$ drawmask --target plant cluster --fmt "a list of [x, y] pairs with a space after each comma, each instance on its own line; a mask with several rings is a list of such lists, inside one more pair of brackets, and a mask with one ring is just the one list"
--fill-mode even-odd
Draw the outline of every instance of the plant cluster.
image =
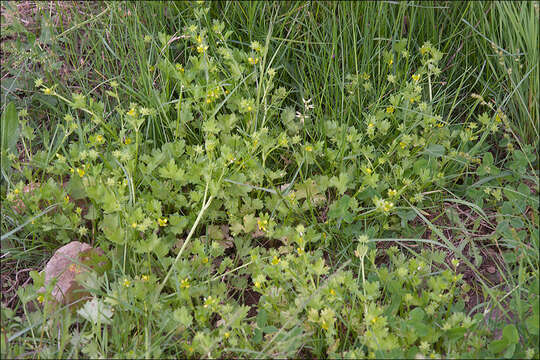
[[[11, 356], [34, 350], [39, 357], [230, 357], [295, 357], [305, 353], [319, 357], [538, 357], [538, 261], [523, 254], [538, 251], [538, 240], [526, 246], [525, 238], [538, 239], [538, 188], [525, 183], [514, 186], [524, 172], [535, 171], [535, 150], [517, 141], [502, 109], [493, 107], [478, 95], [473, 100], [480, 114], [460, 121], [446, 115], [438, 105], [437, 85], [443, 53], [428, 41], [417, 49], [405, 39], [395, 42], [378, 57], [385, 76], [383, 94], [375, 91], [381, 80], [367, 73], [346, 74], [345, 86], [351, 106], [361, 108], [356, 122], [315, 119], [313, 97], [295, 105], [292, 92], [278, 83], [269, 41], [238, 45], [220, 20], [208, 21], [208, 7], [194, 5], [192, 22], [174, 36], [164, 33], [145, 37], [145, 44], [162, 55], [145, 70], [154, 81], [153, 94], [161, 99], [161, 106], [153, 108], [123, 99], [123, 85], [113, 80], [102, 86], [108, 102], [77, 92], [66, 96], [56, 85], [37, 78], [36, 89], [68, 106], [47, 148], [32, 152], [33, 131], [27, 125], [28, 114], [8, 106], [2, 125], [21, 120], [20, 142], [28, 155], [28, 164], [17, 161], [15, 144], [2, 141], [3, 167], [13, 181], [1, 184], [3, 221], [15, 228], [1, 238], [11, 243], [13, 234], [32, 246], [43, 243], [60, 245], [76, 239], [103, 248], [113, 267], [102, 275], [88, 273], [79, 280], [93, 298], [77, 310], [41, 308], [30, 313], [28, 303], [45, 303], [53, 287], [41, 295], [42, 275], [32, 272], [33, 285], [18, 291], [24, 316], [2, 306], [2, 355]], [[501, 208], [495, 231], [480, 240], [515, 250], [506, 254], [509, 272], [520, 272], [516, 290], [486, 287], [487, 298], [500, 299], [498, 292], [511, 291], [507, 300], [488, 301], [487, 307], [516, 306], [519, 323], [506, 323], [499, 337], [487, 324], [485, 314], [466, 307], [472, 284], [464, 279], [463, 265], [474, 270], [483, 264], [476, 245], [468, 236], [457, 244], [435, 227], [429, 210], [439, 202], [452, 202], [478, 209], [477, 231], [486, 215], [483, 206]], [[408, 257], [395, 245], [383, 252], [375, 246], [385, 239], [417, 241], [424, 248]], [[163, 141], [148, 140], [158, 119], [164, 119]], [[324, 250], [339, 243], [346, 244], [339, 255]], [[181, 42], [182, 55], [175, 58], [172, 44]], [[479, 256], [472, 262], [464, 255], [465, 247]], [[459, 227], [461, 218], [449, 210], [448, 217]], [[383, 254], [388, 260], [382, 266], [376, 258]]]

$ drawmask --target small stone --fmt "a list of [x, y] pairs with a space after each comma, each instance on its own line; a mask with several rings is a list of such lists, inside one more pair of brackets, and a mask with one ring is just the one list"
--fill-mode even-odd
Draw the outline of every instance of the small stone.
[[[89, 245], [78, 241], [73, 241], [68, 244], [58, 249], [47, 263], [44, 269], [45, 277], [45, 286], [49, 285], [54, 279], [58, 279], [51, 294], [57, 304], [65, 305], [70, 304], [78, 300], [89, 296], [88, 292], [83, 291], [83, 287], [77, 281], [78, 276], [89, 271], [95, 271], [102, 274], [110, 265], [102, 250], [98, 248], [93, 248]], [[46, 288], [41, 288], [38, 292], [44, 292]], [[81, 300], [79, 305], [83, 303]]]

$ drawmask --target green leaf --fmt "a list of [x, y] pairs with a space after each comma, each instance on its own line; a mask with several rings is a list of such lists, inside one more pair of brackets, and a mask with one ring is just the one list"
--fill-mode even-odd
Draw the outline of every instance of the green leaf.
[[398, 209], [397, 214], [401, 220], [401, 225], [402, 227], [406, 227], [408, 222], [414, 220], [416, 217], [416, 213], [412, 210], [399, 210]]
[[106, 214], [101, 224], [101, 227], [106, 237], [111, 241], [118, 244], [123, 244], [125, 241], [124, 232], [120, 225], [119, 215], [115, 214]]
[[81, 180], [82, 179], [78, 176], [72, 176], [69, 181], [67, 185], [66, 189], [69, 194], [70, 197], [75, 200], [81, 199], [86, 197], [86, 192]]
[[268, 314], [265, 309], [260, 309], [256, 318], [256, 322], [258, 327], [262, 329], [263, 328], [265, 327], [267, 323]]
[[504, 354], [503, 357], [506, 358], [511, 358], [514, 354], [516, 346], [516, 344], [511, 344], [507, 349]]
[[513, 324], [510, 324], [505, 326], [502, 333], [504, 338], [511, 344], [517, 344], [519, 341], [519, 334], [516, 328]]
[[247, 233], [249, 233], [256, 230], [257, 222], [254, 215], [252, 214], [248, 214], [243, 217], [244, 226], [244, 231]]
[[540, 318], [538, 314], [532, 315], [534, 316], [529, 317], [525, 320], [525, 324], [530, 334], [535, 335], [539, 335], [539, 328]]
[[176, 214], [169, 216], [169, 221], [170, 225], [169, 229], [173, 234], [178, 235], [182, 233], [188, 224], [188, 218], [184, 216], [181, 216], [177, 214]]
[[349, 195], [345, 195], [330, 206], [330, 209], [328, 215], [330, 219], [341, 220], [345, 221], [346, 223], [350, 223], [354, 220], [353, 214], [348, 211], [351, 199]]
[[8, 151], [15, 154], [16, 148], [16, 144], [18, 140], [19, 136], [19, 121], [17, 112], [14, 103], [10, 102], [6, 107], [4, 111], [1, 116], [1, 123], [0, 121], [1, 129], [0, 133], [1, 138], [2, 166], [2, 170], [7, 163], [7, 159], [3, 158], [8, 155], [7, 154]]
[[503, 339], [492, 341], [488, 346], [489, 351], [493, 352], [493, 353], [497, 354], [501, 352], [506, 349], [508, 345], [508, 341], [504, 338]]
[[347, 189], [348, 184], [349, 182], [349, 178], [347, 173], [340, 173], [339, 178], [335, 176], [334, 176], [330, 179], [330, 183], [331, 185], [336, 187], [340, 195], [344, 194]]
[[425, 314], [424, 310], [418, 307], [415, 308], [409, 312], [409, 318], [414, 321], [421, 321], [424, 319], [425, 315]]
[[159, 175], [163, 177], [164, 178], [172, 179], [176, 181], [180, 181], [184, 178], [184, 174], [185, 174], [184, 170], [178, 168], [174, 160], [175, 159], [170, 159], [167, 165], [167, 166], [160, 168], [159, 173]]
[[94, 297], [91, 301], [85, 303], [83, 307], [76, 312], [87, 320], [95, 324], [101, 323], [102, 324], [111, 324], [111, 319], [114, 314], [110, 305], [106, 304], [102, 301]]
[[444, 155], [446, 150], [444, 146], [437, 144], [430, 144], [424, 151], [424, 153], [431, 157], [440, 157]]
[[462, 339], [464, 335], [467, 331], [467, 329], [463, 327], [458, 327], [450, 329], [446, 332], [446, 334], [448, 337], [448, 338], [453, 340]]
[[193, 318], [188, 309], [184, 306], [183, 307], [176, 309], [173, 314], [174, 319], [181, 324], [186, 327], [190, 327], [192, 325], [193, 319]]
[[95, 220], [98, 218], [99, 214], [94, 205], [90, 205], [88, 209], [87, 213], [84, 217], [85, 219], [90, 220]]

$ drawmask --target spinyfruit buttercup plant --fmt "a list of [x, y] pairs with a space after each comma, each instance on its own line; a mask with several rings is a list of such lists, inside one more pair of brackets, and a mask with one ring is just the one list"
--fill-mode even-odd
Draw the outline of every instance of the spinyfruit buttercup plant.
[[[86, 93], [63, 94], [57, 86], [37, 78], [35, 87], [67, 108], [48, 150], [35, 153], [30, 164], [17, 164], [19, 177], [3, 195], [2, 211], [26, 226], [18, 230], [22, 239], [60, 245], [76, 239], [103, 248], [113, 266], [102, 275], [87, 273], [79, 281], [92, 298], [75, 311], [46, 307], [53, 286], [40, 293], [44, 276], [32, 271], [33, 284], [18, 291], [25, 318], [3, 307], [11, 323], [8, 356], [32, 351], [40, 357], [73, 356], [98, 357], [296, 357], [301, 356], [367, 358], [381, 357], [434, 358], [452, 357], [535, 356], [534, 347], [520, 348], [538, 340], [538, 325], [529, 320], [518, 326], [507, 322], [498, 335], [486, 323], [485, 314], [469, 306], [474, 285], [484, 290], [485, 311], [506, 306], [497, 293], [504, 291], [480, 276], [474, 282], [470, 274], [482, 265], [480, 242], [501, 241], [497, 246], [514, 248], [516, 252], [538, 251], [538, 243], [527, 249], [516, 245], [518, 238], [532, 235], [537, 212], [523, 220], [521, 215], [539, 204], [526, 184], [512, 189], [515, 174], [530, 169], [535, 160], [533, 149], [517, 142], [503, 110], [476, 95], [469, 100], [477, 110], [468, 118], [454, 118], [439, 96], [442, 53], [428, 41], [419, 47], [404, 39], [388, 45], [377, 57], [385, 79], [366, 72], [344, 74], [348, 105], [359, 110], [356, 121], [315, 118], [316, 98], [297, 94], [277, 80], [278, 66], [269, 40], [240, 43], [219, 19], [211, 20], [205, 5], [193, 5], [189, 24], [174, 34], [145, 35], [143, 44], [160, 56], [148, 59], [149, 66], [142, 71], [153, 80], [152, 94], [160, 100], [159, 108], [125, 99], [123, 85], [114, 79], [101, 86], [108, 103]], [[439, 229], [431, 209], [441, 201], [449, 206], [448, 215], [456, 230], [464, 226], [453, 204], [475, 208], [475, 232], [487, 216], [482, 209], [485, 203], [504, 209], [493, 235], [478, 236], [465, 229], [462, 243]], [[519, 287], [527, 290], [507, 299], [519, 305], [519, 319], [538, 319], [538, 267], [515, 256], [513, 265], [521, 272]], [[494, 162], [493, 152], [508, 152], [503, 161]], [[29, 303], [45, 304], [31, 313]], [[393, 246], [380, 250], [380, 244], [393, 240]], [[325, 251], [340, 244], [340, 254]], [[151, 137], [159, 123], [161, 137]]]

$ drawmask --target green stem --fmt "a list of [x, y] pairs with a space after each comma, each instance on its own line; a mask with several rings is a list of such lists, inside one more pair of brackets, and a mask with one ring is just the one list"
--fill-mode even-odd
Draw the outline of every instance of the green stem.
[[209, 183], [206, 184], [205, 192], [203, 200], [203, 205], [184, 243], [170, 268], [165, 278], [157, 290], [155, 294], [155, 300], [157, 303], [157, 300], [166, 283], [171, 275], [173, 270], [180, 259], [182, 254], [190, 240], [194, 232], [204, 213], [211, 203], [213, 199], [213, 195], [208, 198], [207, 201], [208, 185]]

